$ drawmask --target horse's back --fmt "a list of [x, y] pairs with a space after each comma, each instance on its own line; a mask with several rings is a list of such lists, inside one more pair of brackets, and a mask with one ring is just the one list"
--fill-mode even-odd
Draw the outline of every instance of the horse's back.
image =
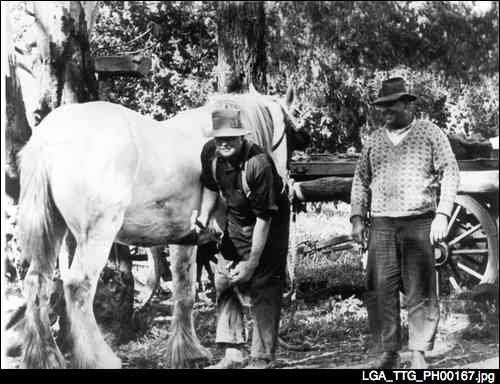
[[138, 113], [121, 105], [103, 101], [96, 101], [87, 103], [69, 104], [60, 107], [51, 112], [40, 124], [35, 130], [35, 136], [41, 136], [46, 140], [50, 140], [59, 141], [63, 138], [74, 137], [91, 136], [98, 132], [100, 136], [112, 134], [116, 136], [118, 133], [123, 132], [125, 127], [135, 124], [144, 124], [145, 117]]
[[76, 171], [88, 170], [90, 172], [129, 165], [129, 160], [137, 156], [134, 141], [134, 126], [145, 125], [147, 120], [136, 112], [122, 106], [107, 102], [90, 102], [86, 103], [65, 105], [55, 110], [45, 118], [37, 130], [33, 140], [37, 140], [49, 149], [53, 166], [57, 165], [62, 162], [69, 166], [78, 165]]
[[132, 187], [138, 164], [138, 153], [134, 142], [132, 126], [144, 123], [140, 114], [121, 106], [105, 102], [90, 102], [91, 103], [65, 105], [51, 112], [41, 123], [28, 144], [26, 152], [31, 157], [20, 161], [40, 162], [46, 170], [55, 204], [61, 212], [68, 224], [90, 220], [90, 215], [101, 215], [112, 207], [125, 207], [130, 203], [133, 193]]

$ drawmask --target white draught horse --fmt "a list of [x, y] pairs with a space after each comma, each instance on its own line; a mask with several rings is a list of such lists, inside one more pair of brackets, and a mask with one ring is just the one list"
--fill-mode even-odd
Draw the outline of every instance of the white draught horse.
[[[65, 366], [65, 361], [52, 337], [48, 316], [52, 277], [58, 257], [73, 344], [73, 368], [120, 368], [121, 362], [104, 340], [93, 313], [93, 301], [100, 272], [104, 267], [113, 242], [146, 247], [169, 244], [171, 253], [174, 294], [173, 318], [165, 356], [167, 366], [174, 368], [187, 367], [197, 360], [210, 357], [210, 353], [201, 345], [195, 333], [192, 316], [192, 309], [195, 296], [194, 269], [196, 245], [179, 245], [191, 230], [193, 210], [199, 210], [202, 199], [200, 152], [212, 127], [211, 110], [222, 102], [234, 103], [241, 111], [242, 119], [253, 131], [250, 138], [268, 150], [274, 159], [280, 174], [285, 178], [288, 153], [287, 142], [298, 131], [284, 105], [274, 98], [256, 93], [242, 95], [217, 95], [203, 107], [183, 112], [165, 122], [159, 122], [119, 105], [104, 102], [65, 105], [53, 111], [45, 118], [20, 154], [21, 190], [19, 220], [23, 258], [31, 264], [24, 282], [25, 296], [27, 301], [24, 352], [24, 363], [27, 368], [59, 368]], [[64, 241], [70, 233], [76, 239], [77, 249], [71, 254]]]

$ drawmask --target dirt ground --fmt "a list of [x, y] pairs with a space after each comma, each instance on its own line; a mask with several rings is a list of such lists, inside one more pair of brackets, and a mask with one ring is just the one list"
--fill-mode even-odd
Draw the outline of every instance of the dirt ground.
[[[353, 296], [347, 299], [335, 296], [315, 303], [306, 303], [300, 300], [296, 303], [295, 312], [289, 304], [283, 310], [281, 330], [281, 339], [294, 346], [293, 350], [286, 348], [280, 343], [273, 368], [278, 369], [364, 369], [371, 367], [378, 355], [371, 347], [367, 323], [366, 312], [361, 302]], [[441, 318], [435, 344], [434, 350], [426, 354], [431, 367], [444, 369], [455, 368], [499, 368], [498, 310], [496, 304], [443, 299], [441, 303]], [[170, 311], [171, 305], [169, 294], [165, 292], [154, 299], [154, 313], [148, 331], [125, 344], [113, 346], [126, 369], [166, 369], [163, 359], [171, 315]], [[212, 300], [202, 294], [198, 298], [194, 313], [196, 330], [202, 344], [212, 352], [213, 360], [200, 362], [195, 368], [202, 368], [221, 359], [222, 351], [215, 346], [215, 306]], [[3, 358], [2, 368], [21, 368], [21, 358]], [[410, 352], [404, 347], [401, 354], [402, 368], [410, 368]], [[405, 330], [406, 318], [404, 309], [402, 313], [403, 338], [407, 337]], [[10, 301], [12, 306], [20, 302], [18, 297], [13, 297]]]
[[[346, 254], [332, 262], [326, 254], [303, 259], [300, 268], [302, 280], [328, 278], [328, 284], [309, 284], [294, 305], [284, 305], [280, 329], [282, 340], [299, 348], [289, 349], [280, 344], [277, 350], [274, 369], [334, 369], [347, 368], [358, 369], [369, 368], [378, 356], [371, 346], [366, 310], [362, 303], [354, 294], [359, 296], [359, 287], [362, 277], [362, 269], [355, 255]], [[441, 318], [434, 349], [426, 355], [431, 368], [498, 368], [499, 356], [498, 315], [498, 303], [481, 302], [443, 298], [441, 302]], [[168, 338], [171, 319], [171, 304], [168, 286], [162, 286], [160, 293], [154, 297], [154, 312], [149, 313], [151, 322], [144, 325], [145, 332], [124, 344], [119, 345], [111, 344], [113, 349], [122, 360], [122, 366], [126, 369], [166, 369], [164, 359], [166, 342]], [[321, 239], [331, 237], [331, 228], [337, 228], [340, 234], [349, 234], [348, 205], [324, 204], [321, 212], [300, 213], [297, 217], [296, 241]], [[195, 367], [202, 368], [217, 361], [223, 353], [215, 346], [215, 306], [212, 300], [200, 293], [195, 306], [194, 316], [196, 332], [202, 344], [212, 352], [213, 360], [201, 362]], [[2, 312], [15, 307], [23, 300], [17, 294], [2, 298]], [[2, 368], [21, 368], [21, 362], [19, 358], [2, 358]], [[409, 368], [410, 353], [404, 347], [400, 354], [403, 368]], [[144, 265], [136, 262], [135, 279]], [[407, 325], [405, 309], [402, 313], [403, 331]], [[340, 284], [346, 284], [341, 293], [335, 290]], [[2, 344], [6, 335], [2, 332]], [[403, 337], [407, 336], [407, 332], [403, 332]]]
[[[448, 312], [443, 317], [439, 327], [433, 351], [427, 353], [428, 361], [432, 368], [447, 368], [462, 367], [473, 364], [475, 368], [498, 368], [499, 345], [498, 340], [498, 326], [491, 323], [491, 327], [485, 332], [486, 327], [483, 323], [482, 334], [473, 332], [482, 327], [474, 322], [468, 314]], [[379, 354], [370, 347], [370, 338], [366, 324], [366, 318], [361, 318], [359, 332], [349, 332], [347, 328], [343, 333], [321, 335], [321, 330], [316, 338], [312, 337], [307, 338], [312, 348], [304, 351], [292, 351], [279, 346], [277, 354], [275, 368], [284, 369], [367, 369], [373, 364]], [[400, 354], [401, 356], [402, 368], [410, 368], [411, 354], [405, 346]], [[293, 333], [293, 337], [288, 338], [288, 342], [295, 343], [300, 339], [302, 324], [297, 324], [297, 328]], [[489, 320], [484, 319], [484, 321], [494, 321], [493, 315]]]
[[[273, 368], [278, 369], [365, 369], [370, 367], [379, 355], [371, 346], [367, 323], [366, 312], [360, 301], [353, 297], [343, 300], [338, 297], [314, 303], [298, 302], [292, 318], [291, 306], [285, 307], [282, 318], [281, 339], [293, 346], [294, 350], [286, 348], [280, 343]], [[496, 307], [490, 304], [443, 299], [441, 305], [441, 319], [433, 351], [427, 353], [428, 361], [431, 367], [445, 369], [468, 366], [472, 368], [498, 368], [499, 345], [498, 340], [498, 313]], [[165, 368], [162, 359], [162, 349], [168, 334], [166, 327], [170, 319], [169, 313], [157, 313], [152, 330], [138, 340], [121, 346], [118, 353], [124, 363], [124, 368]], [[213, 357], [212, 362], [200, 362], [199, 369], [222, 358], [222, 351], [215, 347], [215, 306], [209, 299], [199, 299], [196, 305], [195, 318], [197, 333], [203, 345], [211, 350]], [[402, 368], [410, 368], [410, 353], [406, 347], [400, 352]], [[402, 319], [404, 331], [406, 322], [405, 312], [403, 309]], [[403, 331], [403, 338], [407, 337], [407, 332]]]

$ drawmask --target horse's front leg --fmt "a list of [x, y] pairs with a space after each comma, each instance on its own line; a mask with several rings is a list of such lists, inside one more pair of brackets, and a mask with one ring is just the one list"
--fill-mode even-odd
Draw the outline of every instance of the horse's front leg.
[[196, 361], [211, 359], [211, 355], [209, 351], [200, 344], [195, 332], [192, 313], [195, 297], [195, 267], [196, 246], [188, 246], [170, 245], [171, 264], [173, 280], [174, 302], [173, 318], [171, 328], [171, 334], [167, 344], [166, 358], [167, 366], [174, 368], [185, 368], [192, 367]]

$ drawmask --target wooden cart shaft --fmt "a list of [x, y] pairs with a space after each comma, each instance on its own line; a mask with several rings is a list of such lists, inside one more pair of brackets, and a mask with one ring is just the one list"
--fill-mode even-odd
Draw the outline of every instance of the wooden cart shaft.
[[[292, 161], [290, 165], [290, 177], [299, 182], [305, 201], [325, 201], [340, 200], [349, 202], [352, 179], [358, 158], [333, 158], [323, 155], [315, 155], [312, 161]], [[490, 194], [498, 193], [499, 187], [498, 160], [494, 159], [459, 160], [460, 179], [459, 194]]]

